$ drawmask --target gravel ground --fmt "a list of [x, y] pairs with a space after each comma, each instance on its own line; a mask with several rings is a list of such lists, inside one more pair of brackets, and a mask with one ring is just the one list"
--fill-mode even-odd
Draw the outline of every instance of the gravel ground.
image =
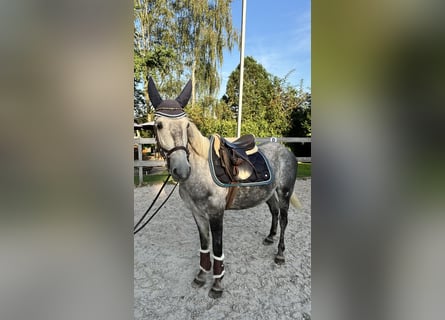
[[[255, 208], [239, 211], [226, 211], [224, 223], [224, 249], [226, 273], [223, 280], [225, 290], [221, 298], [215, 300], [207, 296], [212, 283], [211, 276], [202, 288], [192, 288], [191, 283], [199, 268], [199, 238], [197, 229], [190, 211], [185, 208], [177, 190], [158, 214], [134, 239], [134, 319], [307, 319], [311, 317], [311, 179], [297, 180], [295, 191], [302, 205], [302, 209], [290, 208], [289, 213], [289, 220], [285, 238], [286, 249], [285, 253], [286, 261], [285, 265], [276, 265], [273, 260], [277, 249], [277, 240], [272, 246], [263, 246], [262, 241], [270, 229], [271, 215], [265, 203]], [[139, 219], [148, 207], [161, 185], [134, 188], [135, 222]], [[168, 185], [158, 201], [162, 201], [173, 186]]]

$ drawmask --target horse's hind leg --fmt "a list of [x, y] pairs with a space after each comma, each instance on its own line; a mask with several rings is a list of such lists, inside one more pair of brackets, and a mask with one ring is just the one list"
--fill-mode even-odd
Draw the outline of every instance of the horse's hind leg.
[[285, 248], [284, 239], [285, 232], [288, 222], [288, 216], [289, 202], [293, 191], [292, 187], [291, 190], [284, 190], [278, 191], [279, 204], [279, 208], [280, 216], [279, 214], [280, 222], [280, 238], [278, 246], [278, 252], [275, 258], [275, 263], [279, 264], [283, 264], [285, 262], [284, 253]]
[[275, 263], [279, 264], [283, 264], [285, 261], [284, 255], [283, 253], [285, 249], [284, 238], [285, 230], [287, 226], [288, 220], [288, 212], [290, 196], [288, 196], [289, 192], [285, 193], [281, 192], [278, 190], [273, 195], [267, 202], [269, 208], [272, 215], [272, 222], [270, 232], [268, 236], [264, 239], [263, 244], [268, 245], [272, 244], [274, 240], [273, 238], [277, 232], [278, 216], [280, 219], [280, 237], [278, 247], [278, 252], [274, 259]]
[[276, 235], [277, 231], [277, 226], [279, 210], [279, 204], [278, 202], [276, 193], [274, 193], [270, 199], [266, 202], [268, 206], [272, 216], [272, 220], [270, 232], [268, 236], [263, 240], [263, 244], [265, 245], [269, 245], [273, 243], [274, 241], [273, 237]]
[[279, 264], [283, 264], [285, 261], [284, 255], [283, 253], [285, 249], [284, 238], [285, 231], [288, 221], [288, 209], [282, 209], [284, 208], [280, 209], [280, 238], [278, 246], [278, 252], [276, 256], [275, 257], [275, 263]]

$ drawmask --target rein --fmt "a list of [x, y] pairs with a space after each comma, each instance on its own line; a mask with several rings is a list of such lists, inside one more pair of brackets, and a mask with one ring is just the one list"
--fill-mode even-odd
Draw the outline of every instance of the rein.
[[169, 173], [161, 188], [149, 207], [143, 215], [139, 220], [134, 227], [134, 235], [135, 235], [143, 229], [152, 219], [159, 211], [170, 197], [178, 184], [177, 182], [167, 197], [156, 210], [150, 217], [150, 218], [139, 227], [139, 226], [145, 218], [157, 200], [160, 194], [164, 188], [168, 181], [171, 176]]
[[[149, 219], [140, 226], [139, 226], [152, 208], [168, 181], [172, 174], [168, 174], [168, 175], [162, 186], [149, 207], [143, 215], [139, 220], [134, 227], [134, 235], [141, 231], [154, 217], [168, 200], [174, 191], [178, 184], [177, 182], [167, 197], [156, 210], [149, 218]], [[156, 130], [155, 131], [155, 137], [157, 148], [163, 158], [167, 160], [167, 164], [168, 170], [170, 167], [170, 155], [176, 151], [180, 150], [184, 150], [187, 155], [187, 161], [190, 153], [187, 147], [183, 146], [176, 146], [168, 150], [162, 147], [161, 146], [158, 140]]]

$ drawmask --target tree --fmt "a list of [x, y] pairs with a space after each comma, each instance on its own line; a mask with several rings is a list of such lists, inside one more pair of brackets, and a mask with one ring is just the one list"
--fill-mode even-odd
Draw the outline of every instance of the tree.
[[167, 96], [172, 96], [180, 89], [187, 78], [192, 78], [193, 84], [192, 105], [196, 96], [196, 91], [200, 92], [200, 97], [214, 96], [219, 86], [218, 67], [223, 63], [223, 48], [232, 49], [238, 38], [237, 33], [232, 26], [230, 7], [232, 0], [186, 0], [182, 1], [164, 0], [134, 0], [135, 21], [134, 25], [135, 79], [144, 80], [149, 75], [154, 78], [161, 92]]
[[[277, 77], [267, 72], [267, 70], [252, 57], [246, 57], [245, 62], [242, 119], [242, 133], [252, 133], [258, 136], [264, 137], [275, 136], [307, 136], [310, 132], [310, 93], [303, 91], [303, 82], [302, 80], [298, 89], [288, 83], [287, 79], [293, 69], [283, 78]], [[231, 74], [228, 81], [225, 94], [222, 99], [220, 108], [218, 114], [221, 120], [227, 121], [232, 118], [235, 123], [238, 110], [239, 92], [239, 65]], [[230, 135], [234, 135], [234, 130]]]
[[[232, 22], [230, 6], [232, 0], [217, 1], [187, 0], [189, 1], [177, 2], [177, 9], [179, 13], [179, 27], [183, 35], [184, 45], [182, 49], [186, 51], [186, 64], [190, 68], [193, 81], [197, 86], [197, 88], [202, 94], [214, 96], [219, 86], [218, 66], [221, 66], [223, 59], [223, 49], [227, 47], [230, 51], [237, 42], [238, 36], [236, 31], [232, 26]], [[192, 94], [192, 98], [196, 95]]]
[[227, 105], [222, 101], [218, 101], [214, 102], [215, 106], [210, 112], [205, 113], [202, 111], [207, 109], [208, 104], [203, 100], [194, 105], [187, 106], [186, 111], [189, 117], [197, 126], [205, 137], [215, 133], [228, 137], [233, 136], [236, 129], [236, 121], [231, 117], [227, 117], [227, 111], [226, 113]]
[[141, 88], [140, 84], [135, 80], [134, 81], [134, 119], [139, 123], [144, 122], [147, 116], [147, 106], [144, 93]]
[[[283, 134], [289, 125], [289, 112], [286, 111], [286, 106], [281, 103], [280, 90], [278, 78], [274, 77], [266, 71], [267, 70], [252, 57], [246, 57], [244, 63], [244, 82], [243, 95], [242, 118], [242, 133], [252, 133], [258, 136], [278, 136]], [[230, 112], [237, 114], [238, 110], [239, 92], [239, 64], [229, 77], [226, 89], [226, 93], [223, 98]]]
[[291, 116], [293, 120], [292, 124], [288, 131], [288, 136], [302, 137], [311, 136], [311, 93], [306, 92], [302, 92], [302, 94], [298, 96], [299, 98], [297, 102], [297, 107], [293, 109]]
[[134, 77], [137, 82], [143, 83], [146, 101], [148, 101], [146, 79], [150, 76], [154, 77], [156, 82], [164, 94], [169, 96], [174, 94], [180, 89], [181, 83], [180, 75], [184, 72], [184, 67], [177, 55], [179, 44], [177, 40], [178, 28], [173, 11], [169, 9], [172, 1], [160, 0], [134, 0]]
[[[302, 137], [311, 136], [311, 92], [304, 92], [301, 84], [296, 97], [295, 103], [297, 104], [297, 107], [293, 108], [291, 115], [292, 123], [291, 121], [291, 126], [287, 132], [287, 136], [298, 137]], [[306, 143], [304, 144], [289, 144], [290, 148], [296, 155], [301, 156], [311, 156], [311, 143]]]

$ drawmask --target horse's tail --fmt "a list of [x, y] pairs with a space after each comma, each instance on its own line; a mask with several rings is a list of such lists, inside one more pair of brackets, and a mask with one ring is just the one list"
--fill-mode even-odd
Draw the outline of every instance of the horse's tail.
[[292, 195], [290, 199], [290, 202], [295, 208], [300, 209], [302, 208], [302, 206], [298, 198], [295, 193], [292, 193]]

